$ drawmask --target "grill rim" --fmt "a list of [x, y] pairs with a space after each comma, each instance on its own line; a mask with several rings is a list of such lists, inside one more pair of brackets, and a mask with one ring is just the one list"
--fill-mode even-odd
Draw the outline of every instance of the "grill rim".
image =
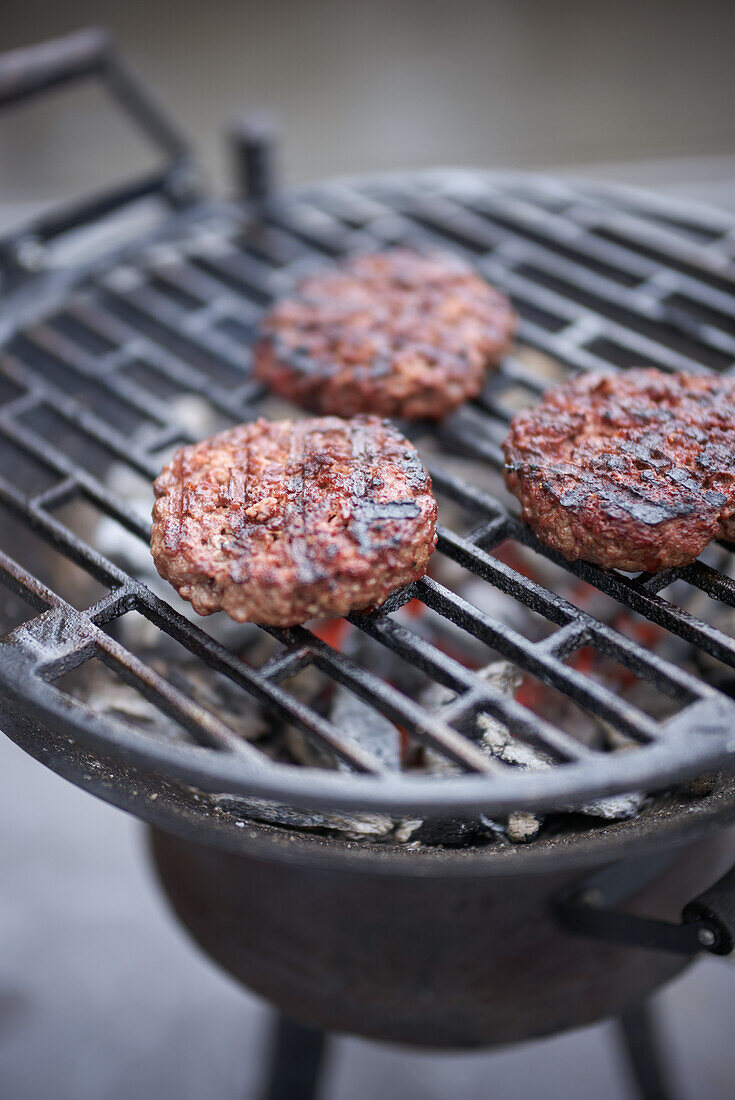
[[512, 878], [549, 869], [570, 871], [607, 862], [667, 853], [676, 845], [697, 841], [716, 829], [731, 826], [735, 818], [735, 775], [715, 775], [705, 793], [676, 798], [634, 817], [555, 836], [540, 836], [530, 844], [487, 844], [461, 847], [427, 846], [408, 848], [399, 844], [359, 842], [335, 835], [323, 835], [227, 814], [213, 815], [210, 803], [203, 812], [199, 793], [155, 774], [140, 772], [132, 765], [99, 778], [81, 746], [55, 730], [39, 736], [14, 720], [7, 735], [24, 751], [82, 789], [154, 826], [189, 840], [239, 854], [317, 868], [331, 867], [403, 877], [410, 865], [411, 873], [439, 878], [484, 877], [488, 872]]
[[[732, 763], [732, 734], [721, 732], [707, 754], [698, 746], [666, 768], [655, 767], [659, 756], [670, 757], [670, 740], [647, 747], [650, 772], [633, 765], [639, 753], [599, 754], [591, 768], [606, 773], [581, 788], [576, 776], [591, 769], [587, 763], [569, 764], [540, 773], [509, 769], [486, 777], [467, 775], [417, 778], [387, 775], [372, 778], [297, 765], [264, 765], [262, 774], [247, 769], [245, 761], [230, 754], [221, 772], [215, 767], [219, 755], [204, 747], [156, 742], [124, 724], [99, 717], [81, 703], [56, 705], [64, 698], [34, 673], [33, 661], [16, 651], [4, 661], [0, 650], [0, 679], [7, 699], [15, 699], [17, 712], [27, 708], [39, 721], [53, 722], [94, 751], [117, 748], [122, 762], [149, 769], [152, 761], [168, 765], [172, 778], [193, 783], [205, 790], [265, 799], [278, 795], [278, 801], [302, 808], [384, 812], [404, 816], [414, 811], [432, 815], [474, 812], [503, 815], [518, 810], [539, 810], [573, 806], [596, 798], [682, 782]], [[735, 717], [735, 703], [725, 707], [724, 719]], [[690, 739], [688, 722], [678, 737], [683, 743]], [[500, 797], [492, 789], [493, 783], [506, 788]], [[117, 733], [117, 742], [110, 740], [109, 731]]]
[[[168, 747], [158, 743], [139, 748], [132, 743], [127, 727], [75, 709], [75, 721], [59, 707], [58, 695], [47, 684], [34, 677], [32, 662], [22, 662], [10, 671], [0, 659], [0, 678], [19, 709], [29, 704], [38, 718], [55, 720], [75, 736], [82, 732], [92, 746], [109, 749], [111, 742], [105, 731], [114, 730], [118, 739], [112, 744], [144, 768], [154, 756], [174, 770], [180, 765], [182, 779], [202, 781], [207, 770], [216, 788], [255, 796], [284, 795], [295, 804], [317, 808], [380, 810], [402, 815], [415, 811], [432, 814], [478, 810], [498, 813], [518, 809], [543, 809], [653, 786], [677, 782], [725, 764], [731, 759], [732, 747], [728, 733], [713, 734], [705, 754], [702, 743], [667, 768], [657, 767], [658, 757], [666, 758], [672, 747], [672, 740], [646, 746], [648, 768], [642, 771], [639, 753], [596, 756], [593, 762], [568, 764], [537, 775], [509, 770], [486, 778], [469, 775], [436, 779], [382, 776], [378, 780], [294, 766], [267, 766], [259, 777], [241, 761], [235, 761], [235, 786], [232, 769], [202, 768], [202, 759], [217, 763], [211, 752], [179, 743], [169, 756]], [[524, 183], [566, 185], [568, 181], [531, 173], [488, 173], [462, 169], [441, 169], [408, 175], [379, 173], [359, 179], [360, 184], [423, 179], [430, 183], [462, 176], [498, 184]], [[594, 183], [589, 190], [614, 195], [626, 195], [648, 207], [662, 205], [669, 214], [676, 209], [691, 222], [701, 206], [659, 199], [639, 189]], [[355, 183], [355, 177], [345, 176], [322, 183], [309, 184], [286, 195], [286, 200], [318, 190], [320, 186]], [[241, 220], [242, 210], [229, 204], [206, 202], [202, 207], [226, 212], [235, 210]], [[605, 775], [591, 786], [586, 774], [604, 767]], [[140, 253], [140, 241], [121, 248], [121, 255]], [[735, 708], [720, 696], [718, 704], [735, 716]], [[493, 788], [503, 785], [509, 793], [499, 799]], [[103, 271], [113, 260], [108, 256], [94, 269]], [[27, 689], [20, 695], [15, 686], [23, 679]], [[636, 757], [635, 767], [622, 756]], [[688, 734], [683, 730], [677, 740], [686, 741]], [[189, 221], [196, 211], [188, 210], [185, 220]], [[441, 791], [426, 791], [426, 787], [441, 787]], [[548, 789], [544, 793], [533, 789], [540, 785]], [[709, 216], [728, 219], [715, 211]], [[294, 773], [284, 781], [284, 770]], [[123, 598], [119, 589], [111, 594]]]

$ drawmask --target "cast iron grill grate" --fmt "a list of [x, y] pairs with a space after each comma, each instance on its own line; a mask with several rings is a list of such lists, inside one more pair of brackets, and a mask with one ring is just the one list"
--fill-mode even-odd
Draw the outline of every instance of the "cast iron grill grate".
[[[0, 647], [0, 668], [14, 722], [37, 719], [106, 757], [211, 791], [256, 796], [307, 807], [437, 813], [575, 807], [594, 796], [655, 789], [724, 765], [731, 754], [735, 704], [689, 662], [671, 661], [541, 579], [528, 576], [498, 549], [519, 544], [726, 669], [735, 669], [735, 637], [666, 595], [673, 584], [704, 593], [724, 609], [735, 607], [731, 547], [725, 546], [685, 569], [635, 577], [561, 560], [536, 542], [508, 498], [487, 488], [502, 466], [501, 443], [513, 412], [571, 371], [649, 364], [668, 369], [731, 371], [735, 358], [735, 220], [615, 191], [531, 177], [446, 172], [328, 183], [278, 197], [263, 211], [206, 203], [174, 216], [155, 240], [117, 256], [64, 299], [7, 336], [0, 369], [0, 505], [7, 520], [0, 538], [0, 578], [29, 608]], [[257, 668], [210, 635], [209, 620], [190, 621], [140, 579], [94, 547], [96, 528], [79, 532], [67, 520], [72, 503], [82, 502], [147, 544], [150, 523], [107, 473], [122, 468], [149, 487], [171, 447], [194, 438], [178, 397], [197, 401], [218, 428], [260, 415], [265, 393], [249, 376], [250, 346], [262, 308], [299, 275], [344, 254], [399, 243], [453, 248], [512, 297], [522, 319], [517, 346], [477, 399], [440, 426], [411, 429], [430, 469], [443, 513], [464, 521], [441, 527], [437, 554], [544, 618], [550, 631], [533, 641], [446, 584], [428, 577], [402, 592], [381, 613], [352, 616], [353, 627], [455, 696], [441, 708], [426, 706], [381, 676], [371, 663], [336, 649], [306, 628], [272, 632], [281, 648]], [[331, 771], [274, 761], [149, 663], [129, 651], [108, 627], [133, 610], [347, 766]], [[396, 614], [412, 599], [532, 677], [558, 691], [637, 747], [631, 752], [603, 753], [498, 688]], [[310, 666], [359, 697], [413, 738], [459, 766], [463, 774], [434, 777], [388, 771], [377, 756], [289, 689], [289, 681]], [[165, 739], [116, 721], [53, 686], [65, 675], [96, 657], [180, 725], [183, 737]], [[573, 657], [588, 646], [671, 698], [678, 709], [672, 717], [655, 717], [575, 666]], [[77, 608], [34, 573], [36, 558], [24, 556], [26, 534], [102, 585], [102, 596]], [[529, 773], [491, 758], [474, 742], [479, 713], [490, 714], [557, 765]]]

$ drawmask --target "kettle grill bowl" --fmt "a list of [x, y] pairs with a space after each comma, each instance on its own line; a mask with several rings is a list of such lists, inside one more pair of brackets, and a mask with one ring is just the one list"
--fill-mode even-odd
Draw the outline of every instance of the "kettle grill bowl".
[[555, 902], [609, 862], [617, 846], [633, 844], [635, 852], [618, 862], [618, 873], [635, 877], [648, 863], [644, 882], [625, 902], [626, 911], [677, 922], [684, 904], [732, 865], [733, 829], [724, 829], [659, 850], [652, 823], [629, 822], [616, 834], [598, 836], [567, 865], [563, 845], [543, 842], [512, 854], [486, 852], [477, 858], [453, 859], [417, 861], [415, 852], [398, 852], [362, 867], [341, 842], [330, 842], [315, 864], [298, 841], [282, 859], [275, 841], [270, 854], [235, 853], [200, 845], [155, 829], [150, 835], [157, 874], [178, 918], [200, 946], [228, 972], [281, 1009], [287, 1017], [321, 1029], [428, 1048], [488, 1047], [527, 1040], [625, 1013], [692, 962], [686, 956], [604, 942], [571, 934], [558, 921]]
[[[107, 771], [132, 767], [172, 784], [314, 810], [441, 816], [579, 807], [594, 798], [629, 791], [654, 792], [730, 764], [735, 702], [689, 668], [663, 657], [497, 557], [494, 548], [511, 540], [578, 579], [726, 668], [735, 668], [735, 640], [662, 594], [678, 581], [730, 607], [735, 605], [735, 580], [704, 561], [664, 575], [633, 577], [555, 558], [520, 522], [511, 504], [481, 487], [485, 472], [498, 473], [510, 399], [532, 401], [546, 386], [544, 370], [622, 369], [634, 356], [665, 369], [728, 369], [735, 344], [724, 319], [730, 221], [723, 216], [660, 205], [638, 196], [527, 176], [503, 177], [459, 171], [331, 182], [275, 197], [259, 208], [199, 204], [169, 216], [153, 235], [81, 273], [74, 289], [51, 274], [23, 288], [17, 310], [7, 323], [1, 374], [8, 392], [0, 409], [0, 443], [8, 456], [0, 476], [0, 504], [14, 526], [0, 562], [0, 579], [34, 609], [0, 643], [1, 714], [9, 733], [24, 727], [25, 742], [57, 732], [106, 761]], [[108, 481], [107, 470], [122, 463], [142, 480], [153, 480], [163, 451], [188, 438], [186, 427], [157, 392], [193, 394], [228, 422], [258, 415], [264, 392], [248, 375], [250, 343], [262, 308], [301, 273], [357, 250], [395, 244], [456, 249], [513, 297], [521, 316], [518, 350], [493, 373], [481, 398], [455, 413], [438, 429], [415, 425], [416, 443], [426, 454], [439, 498], [473, 520], [465, 534], [444, 525], [436, 552], [546, 619], [552, 632], [538, 642], [530, 640], [430, 577], [405, 590], [377, 614], [353, 616], [354, 627], [456, 696], [445, 712], [431, 710], [304, 628], [272, 632], [283, 648], [261, 668], [252, 666], [155, 593], [143, 578], [97, 551], [92, 537], [71, 530], [59, 510], [79, 500], [145, 543], [150, 526]], [[314, 742], [340, 756], [346, 768], [327, 770], [273, 761], [124, 647], [113, 625], [132, 609]], [[601, 719], [625, 738], [632, 751], [598, 752], [493, 686], [395, 618], [395, 611], [412, 598], [458, 629]], [[460, 774], [426, 777], [414, 772], [386, 773], [377, 758], [288, 690], [290, 679], [309, 665], [355, 694], [434, 752], [458, 765]], [[57, 688], [59, 679], [94, 657], [181, 725], [182, 738], [161, 738], [117, 720]], [[573, 667], [569, 659], [590, 645], [676, 701], [678, 713], [659, 721]], [[556, 765], [537, 772], [504, 766], [474, 744], [475, 717], [485, 711], [504, 722], [518, 739], [542, 750]], [[75, 564], [104, 587], [101, 598], [76, 608], [36, 575], [38, 550], [25, 552], [25, 536]], [[459, 477], [451, 465], [459, 452], [472, 460]], [[83, 781], [105, 798], [116, 784]]]

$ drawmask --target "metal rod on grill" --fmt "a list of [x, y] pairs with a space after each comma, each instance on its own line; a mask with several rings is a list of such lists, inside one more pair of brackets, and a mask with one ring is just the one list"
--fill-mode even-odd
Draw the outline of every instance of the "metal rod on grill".
[[263, 1100], [315, 1100], [325, 1052], [326, 1037], [323, 1031], [301, 1025], [280, 1014], [276, 1026], [269, 1073], [269, 1078]]
[[233, 162], [234, 177], [238, 196], [253, 203], [262, 204], [270, 198], [275, 188], [275, 154], [277, 127], [274, 117], [270, 112], [260, 111], [236, 119], [231, 125], [228, 132]]
[[643, 1004], [623, 1014], [619, 1019], [620, 1035], [640, 1100], [674, 1100], [667, 1077], [654, 1015], [649, 1004]]

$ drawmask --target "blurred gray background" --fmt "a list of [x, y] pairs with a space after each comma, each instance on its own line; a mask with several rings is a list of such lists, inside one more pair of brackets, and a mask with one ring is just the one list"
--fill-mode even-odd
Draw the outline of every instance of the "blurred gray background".
[[[298, 181], [332, 173], [461, 163], [473, 166], [567, 168], [648, 183], [734, 205], [735, 145], [732, 105], [735, 100], [735, 5], [719, 0], [618, 0], [604, 4], [579, 0], [383, 0], [267, 0], [150, 0], [146, 3], [99, 0], [1, 0], [0, 43], [4, 49], [95, 23], [110, 26], [138, 69], [193, 138], [211, 179], [222, 188], [225, 178], [222, 125], [234, 112], [268, 103], [280, 114], [284, 138], [282, 162], [286, 179]], [[65, 194], [129, 171], [136, 150], [125, 129], [91, 92], [60, 95], [52, 106], [23, 108], [13, 125], [0, 125], [0, 195], [12, 200]]]
[[[246, 0], [116, 0], [0, 0], [0, 48], [7, 49], [95, 23], [111, 26], [134, 65], [191, 136], [213, 187], [227, 189], [222, 124], [242, 110], [269, 103], [281, 115], [283, 178], [293, 183], [323, 175], [442, 164], [539, 168], [618, 179], [735, 208], [734, 64], [735, 5], [707, 0], [619, 0], [615, 3], [457, 0], [253, 2]], [[0, 738], [0, 1100], [201, 1100], [255, 1100], [263, 1067], [269, 1022], [266, 1008], [198, 955], [175, 926], [154, 884], [137, 823], [74, 789]], [[421, 1055], [345, 1039], [337, 1042], [323, 1100], [479, 1099], [491, 1095], [498, 1100], [623, 1100], [632, 1094], [611, 1024], [509, 1051], [471, 1055]], [[88, 88], [25, 107], [10, 120], [0, 119], [0, 218], [14, 218], [36, 204], [87, 191], [133, 170], [146, 153], [98, 92]], [[680, 1100], [731, 1100], [735, 1070], [731, 1038], [735, 1013], [735, 973], [731, 964], [709, 961], [658, 997]]]

